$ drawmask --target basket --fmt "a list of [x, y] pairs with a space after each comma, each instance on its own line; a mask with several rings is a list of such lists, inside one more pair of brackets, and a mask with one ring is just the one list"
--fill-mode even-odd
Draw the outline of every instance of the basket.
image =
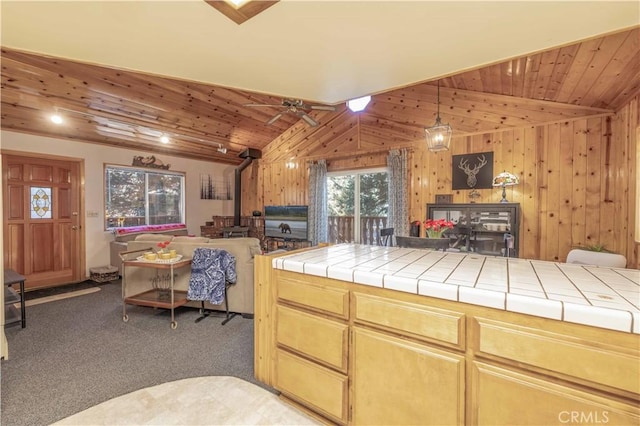
[[90, 268], [90, 280], [100, 283], [108, 282], [119, 279], [119, 271], [117, 267], [109, 265], [110, 266], [105, 266], [93, 268]]

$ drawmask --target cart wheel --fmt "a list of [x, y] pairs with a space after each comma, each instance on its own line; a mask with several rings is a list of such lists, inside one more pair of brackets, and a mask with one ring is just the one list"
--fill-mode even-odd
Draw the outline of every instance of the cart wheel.
[[129, 318], [128, 319], [128, 315], [124, 314], [122, 318], [123, 322], [128, 322]]
[[177, 323], [176, 321], [172, 321], [171, 323], [171, 327], [172, 329], [176, 329], [177, 327]]

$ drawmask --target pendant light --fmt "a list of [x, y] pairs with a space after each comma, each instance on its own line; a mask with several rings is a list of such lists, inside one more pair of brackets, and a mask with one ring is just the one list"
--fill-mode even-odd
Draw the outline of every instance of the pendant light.
[[439, 103], [440, 83], [438, 79], [437, 100], [437, 115], [435, 124], [433, 126], [425, 128], [426, 137], [428, 150], [434, 152], [447, 150], [449, 149], [452, 133], [452, 127], [448, 124], [442, 124], [439, 114]]

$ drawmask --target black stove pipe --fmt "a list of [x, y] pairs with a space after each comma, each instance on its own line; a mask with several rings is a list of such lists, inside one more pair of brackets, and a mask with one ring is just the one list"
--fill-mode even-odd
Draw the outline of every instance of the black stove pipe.
[[234, 227], [240, 227], [241, 200], [241, 175], [242, 171], [250, 165], [254, 159], [261, 159], [261, 151], [254, 149], [250, 148], [239, 154], [239, 157], [244, 158], [244, 160], [235, 170], [235, 187], [234, 210]]

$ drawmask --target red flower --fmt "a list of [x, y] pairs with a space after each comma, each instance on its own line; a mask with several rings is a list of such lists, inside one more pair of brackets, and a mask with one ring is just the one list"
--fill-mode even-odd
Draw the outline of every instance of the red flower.
[[166, 248], [170, 243], [170, 241], [165, 241], [163, 242], [158, 242], [156, 246], [162, 249]]
[[453, 222], [442, 219], [435, 220], [431, 219], [427, 219], [424, 223], [427, 237], [432, 238], [440, 238], [444, 232], [448, 229], [452, 229], [455, 227]]

